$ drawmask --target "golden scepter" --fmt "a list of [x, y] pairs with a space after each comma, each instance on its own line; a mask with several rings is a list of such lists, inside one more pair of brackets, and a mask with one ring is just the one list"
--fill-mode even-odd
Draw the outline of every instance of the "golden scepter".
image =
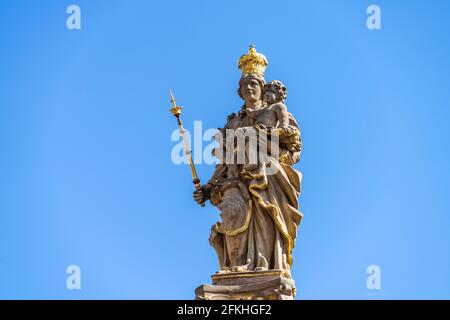
[[[182, 107], [177, 105], [175, 99], [171, 90], [169, 92], [172, 104], [173, 104], [173, 108], [169, 109], [169, 110], [176, 118], [177, 119], [180, 130], [183, 140], [185, 153], [188, 159], [193, 180], [196, 190], [200, 189], [200, 181], [197, 175], [194, 164], [192, 158], [191, 153], [187, 139], [185, 135], [185, 130], [182, 124], [181, 117], [180, 118]], [[204, 208], [204, 203], [200, 205]]]

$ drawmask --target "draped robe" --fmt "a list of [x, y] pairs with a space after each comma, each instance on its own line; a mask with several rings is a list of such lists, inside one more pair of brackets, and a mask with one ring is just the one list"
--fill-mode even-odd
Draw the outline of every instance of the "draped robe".
[[[269, 155], [268, 163], [260, 163], [254, 168], [248, 171], [243, 164], [233, 165], [222, 163], [218, 164], [212, 177], [208, 183], [212, 185], [211, 201], [221, 212], [221, 221], [213, 225], [209, 241], [218, 255], [221, 272], [238, 271], [252, 271], [276, 269], [283, 270], [285, 275], [289, 277], [292, 264], [292, 251], [294, 247], [298, 228], [302, 218], [302, 214], [299, 210], [298, 197], [300, 193], [302, 174], [292, 167], [298, 161], [301, 150], [300, 130], [293, 116], [289, 113], [289, 128], [297, 134], [287, 137], [280, 145], [280, 155], [276, 158]], [[232, 113], [223, 129], [234, 129], [254, 126], [255, 116], [244, 108], [236, 115]], [[272, 169], [276, 167], [275, 173], [268, 173], [268, 166]]]

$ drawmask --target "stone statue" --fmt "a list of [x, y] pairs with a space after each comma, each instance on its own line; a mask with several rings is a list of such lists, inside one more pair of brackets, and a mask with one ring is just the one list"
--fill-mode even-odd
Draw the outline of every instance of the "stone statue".
[[[266, 84], [264, 73], [268, 63], [266, 58], [251, 46], [248, 53], [240, 58], [239, 64], [242, 74], [239, 84], [238, 94], [245, 102], [238, 114], [233, 113], [229, 116], [225, 125], [220, 131], [219, 151], [232, 156], [232, 161], [227, 161], [222, 157], [210, 180], [194, 192], [194, 200], [202, 205], [208, 200], [220, 210], [221, 222], [216, 223], [212, 228], [209, 241], [217, 253], [220, 267], [220, 271], [213, 276], [213, 286], [204, 285], [197, 289], [197, 299], [292, 299], [295, 294], [295, 286], [291, 277], [292, 255], [298, 228], [303, 215], [299, 210], [298, 198], [300, 193], [302, 174], [292, 167], [299, 159], [302, 146], [299, 127], [285, 105], [288, 90], [279, 80], [271, 81]], [[244, 147], [240, 148], [234, 139], [227, 140], [226, 135], [230, 132], [244, 134]], [[243, 153], [244, 162], [240, 163], [236, 161], [236, 154], [240, 149]], [[257, 161], [252, 161], [251, 152], [258, 155]], [[263, 144], [270, 144], [270, 147], [262, 148]], [[264, 155], [260, 155], [262, 149], [266, 149]], [[256, 135], [248, 134], [252, 129]]]

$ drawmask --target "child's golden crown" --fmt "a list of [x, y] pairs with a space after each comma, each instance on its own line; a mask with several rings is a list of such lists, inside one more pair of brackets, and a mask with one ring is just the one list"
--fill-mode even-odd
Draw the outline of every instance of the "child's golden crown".
[[268, 61], [264, 55], [260, 53], [256, 52], [255, 46], [251, 43], [249, 47], [248, 53], [242, 56], [241, 57], [238, 62], [238, 66], [241, 71], [243, 75], [250, 73], [256, 74], [263, 77], [266, 69], [268, 65]]

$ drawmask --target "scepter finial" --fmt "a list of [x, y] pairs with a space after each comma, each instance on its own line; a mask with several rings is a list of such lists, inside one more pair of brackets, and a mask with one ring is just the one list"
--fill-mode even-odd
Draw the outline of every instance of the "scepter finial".
[[174, 105], [175, 103], [175, 98], [174, 97], [171, 89], [169, 89], [169, 93], [171, 98], [171, 101]]
[[171, 111], [174, 116], [179, 116], [181, 113], [181, 109], [182, 111], [183, 107], [177, 105], [171, 89], [169, 91], [169, 96], [170, 94], [171, 101], [173, 105], [173, 108], [169, 109], [170, 113]]

